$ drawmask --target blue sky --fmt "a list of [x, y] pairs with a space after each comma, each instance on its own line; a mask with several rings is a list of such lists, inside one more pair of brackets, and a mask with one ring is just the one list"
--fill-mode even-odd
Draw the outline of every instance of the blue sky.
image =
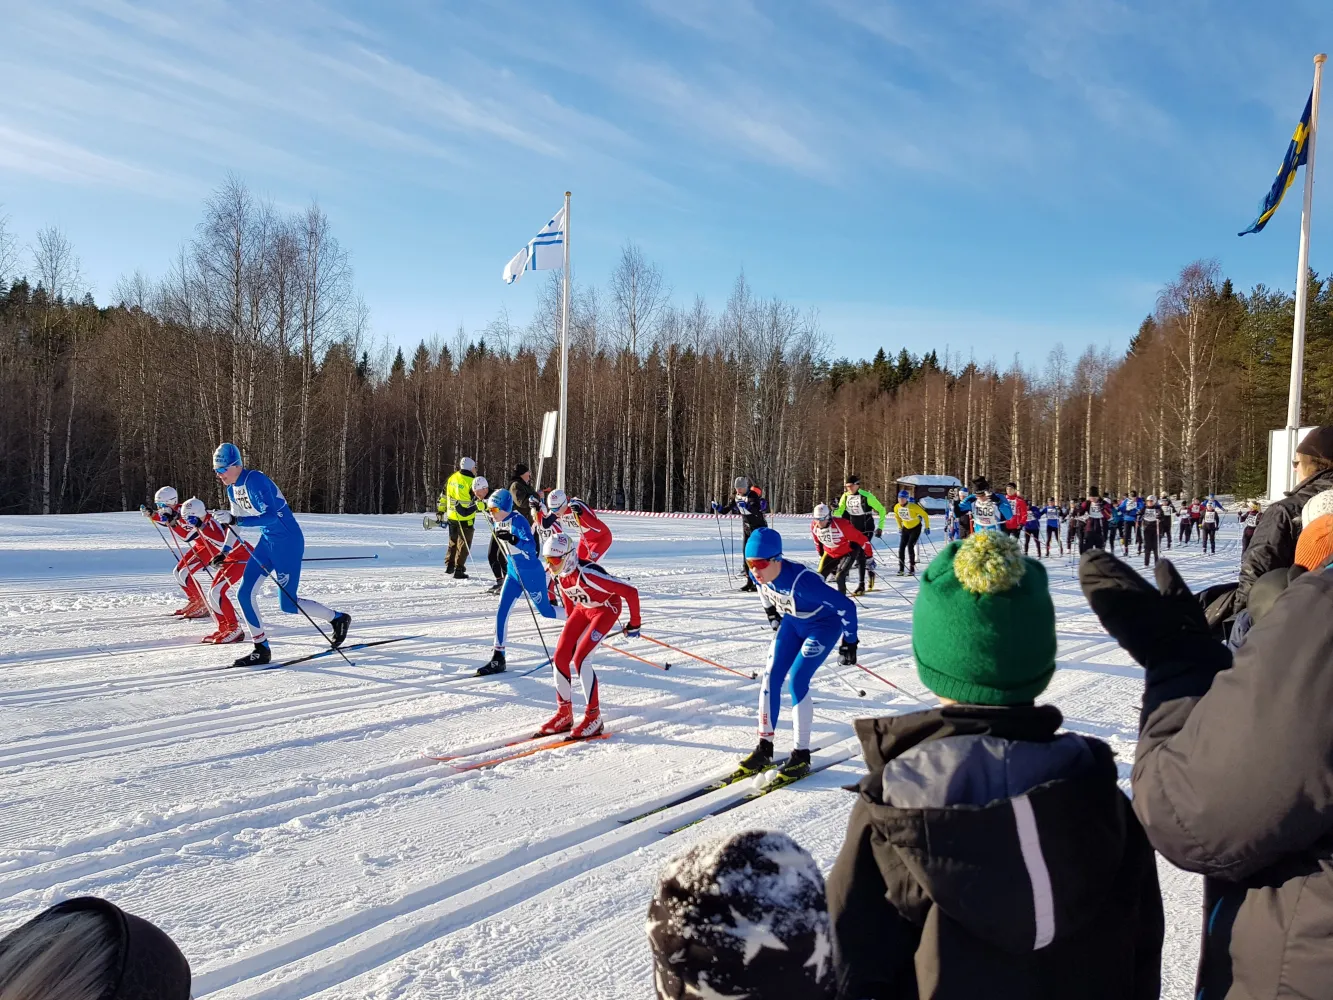
[[[6, 56], [0, 69], [0, 211], [25, 243], [43, 226], [58, 225], [72, 238], [99, 301], [135, 267], [158, 276], [199, 219], [203, 201], [231, 170], [282, 208], [319, 200], [349, 251], [377, 333], [400, 343], [484, 326], [503, 308], [524, 323], [536, 301], [537, 281], [503, 286], [501, 267], [573, 191], [575, 279], [603, 284], [625, 240], [637, 241], [682, 303], [701, 293], [719, 308], [742, 268], [755, 290], [815, 309], [835, 353], [859, 357], [903, 345], [1040, 365], [1057, 340], [1074, 355], [1087, 344], [1123, 346], [1165, 282], [1194, 257], [1216, 257], [1239, 287], [1294, 285], [1300, 190], [1296, 188], [1263, 234], [1238, 239], [1271, 182], [1310, 87], [1314, 51], [1333, 48], [1333, 4], [1288, 0], [1279, 18], [1255, 1], [963, 0], [950, 4], [824, 0], [765, 3], [693, 0], [508, 5], [489, 1], [392, 3], [56, 1], [5, 5]], [[1333, 258], [1333, 185], [1316, 186], [1311, 265], [1323, 273]], [[1322, 177], [1333, 178], [1333, 140], [1324, 140]]]

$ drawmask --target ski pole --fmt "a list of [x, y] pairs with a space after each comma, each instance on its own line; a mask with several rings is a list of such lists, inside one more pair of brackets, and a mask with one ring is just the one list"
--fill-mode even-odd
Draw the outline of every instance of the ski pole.
[[683, 649], [651, 636], [641, 633], [640, 637], [648, 641], [727, 672], [751, 679], [757, 679], [757, 673], [753, 672], [748, 674]]
[[527, 591], [526, 587], [522, 587], [523, 592], [526, 599], [537, 631], [547, 657], [547, 663], [554, 663], [553, 658], [545, 642], [544, 635], [541, 630], [535, 610], [535, 604]]
[[608, 648], [630, 658], [664, 671], [669, 671], [671, 664], [669, 663], [663, 664], [641, 657], [622, 648], [608, 643], [605, 648]]
[[851, 684], [842, 673], [834, 671], [834, 676], [850, 690], [859, 697], [865, 697], [867, 693], [864, 689], [859, 688]]
[[374, 560], [379, 558], [377, 553], [373, 555], [335, 557], [304, 557], [301, 562], [332, 561]]
[[731, 574], [730, 563], [727, 556], [727, 552], [725, 542], [721, 531], [720, 520], [720, 515], [714, 511], [719, 537], [719, 541], [724, 561], [727, 588], [731, 590]]
[[[350, 666], [356, 666], [304, 609], [295, 596], [290, 593], [278, 578], [275, 572], [264, 566], [262, 562], [257, 562], [261, 570], [276, 584], [283, 595], [287, 597], [325, 640], [334, 651]], [[245, 545], [244, 541], [231, 524], [226, 524], [226, 529], [237, 540], [238, 544]], [[250, 558], [256, 558], [256, 554], [252, 553]]]
[[885, 684], [915, 701], [921, 704], [927, 704], [926, 702], [890, 681], [877, 673], [862, 665], [858, 662], [855, 666]]

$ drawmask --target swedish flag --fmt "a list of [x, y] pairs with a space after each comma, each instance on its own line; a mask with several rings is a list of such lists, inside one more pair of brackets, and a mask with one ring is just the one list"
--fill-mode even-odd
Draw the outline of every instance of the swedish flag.
[[1287, 190], [1294, 181], [1297, 170], [1307, 162], [1313, 95], [1312, 91], [1273, 185], [1261, 204], [1259, 215], [1251, 226], [1238, 235], [1244, 235], [1261, 231], [1278, 208]]

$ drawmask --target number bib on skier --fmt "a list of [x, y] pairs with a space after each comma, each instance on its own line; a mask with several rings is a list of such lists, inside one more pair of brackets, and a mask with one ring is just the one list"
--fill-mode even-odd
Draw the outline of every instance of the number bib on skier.
[[1149, 508], [1142, 513], [1143, 520], [1147, 523], [1155, 523], [1158, 519], [1159, 514], [1157, 510]]
[[974, 524], [981, 528], [992, 528], [999, 524], [995, 502], [988, 500], [983, 500], [979, 498], [973, 501], [972, 509]]
[[830, 522], [829, 526], [820, 526], [816, 527], [816, 535], [820, 543], [826, 548], [837, 548], [842, 542], [844, 537], [843, 533], [834, 523]]
[[1256, 527], [1260, 516], [1256, 513], [1251, 513], [1246, 517], [1245, 524], [1247, 528], [1252, 528]]
[[847, 495], [846, 500], [846, 509], [848, 513], [854, 516], [860, 516], [866, 513], [865, 507], [862, 496], [858, 494]]
[[[235, 516], [242, 517], [259, 516], [264, 512], [257, 508], [250, 498], [246, 487], [238, 483], [230, 487], [232, 512]], [[275, 488], [276, 492], [275, 500], [286, 502], [280, 489]]]
[[561, 531], [577, 541], [582, 535], [582, 528], [578, 521], [577, 515], [571, 510], [567, 510], [560, 514], [558, 519]]

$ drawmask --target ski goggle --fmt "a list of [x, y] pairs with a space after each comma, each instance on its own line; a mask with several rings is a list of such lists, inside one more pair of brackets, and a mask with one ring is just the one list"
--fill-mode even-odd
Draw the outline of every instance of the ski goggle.
[[160, 510], [168, 510], [173, 509], [179, 505], [161, 501], [155, 501], [155, 506]]
[[767, 569], [776, 560], [765, 558], [750, 558], [746, 557], [746, 564], [750, 569], [760, 571]]

